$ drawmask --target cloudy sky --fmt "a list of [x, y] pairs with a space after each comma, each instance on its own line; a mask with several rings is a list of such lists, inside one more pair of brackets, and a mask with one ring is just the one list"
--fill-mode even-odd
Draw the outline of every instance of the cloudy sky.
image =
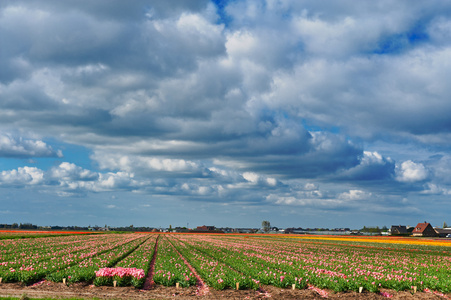
[[40, 0], [2, 0], [0, 9], [0, 223], [27, 222], [40, 225], [183, 226], [209, 225], [239, 227], [259, 227], [264, 219], [279, 227], [361, 227], [399, 224], [410, 225], [426, 221], [437, 227], [451, 219], [451, 3], [444, 1], [302, 1], [298, 0], [234, 1], [186, 1]]

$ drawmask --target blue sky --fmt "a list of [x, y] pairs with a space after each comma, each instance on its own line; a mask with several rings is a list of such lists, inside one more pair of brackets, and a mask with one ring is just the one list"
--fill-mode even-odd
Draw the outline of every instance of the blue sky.
[[426, 220], [436, 226], [450, 221], [451, 169], [451, 88], [448, 82], [451, 74], [451, 6], [448, 2], [373, 1], [221, 1], [35, 1], [0, 2], [0, 223], [29, 222], [40, 225], [181, 226], [209, 225], [239, 227], [259, 227], [264, 219], [279, 227], [361, 227], [399, 224], [412, 225]]

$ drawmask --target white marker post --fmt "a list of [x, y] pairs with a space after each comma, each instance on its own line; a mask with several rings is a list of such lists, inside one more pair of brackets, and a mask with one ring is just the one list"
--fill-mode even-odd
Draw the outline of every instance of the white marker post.
[[113, 287], [116, 287], [117, 285], [117, 281], [115, 281], [117, 280], [113, 281]]
[[237, 282], [236, 285], [236, 290], [239, 290], [239, 282]]
[[295, 290], [296, 286], [296, 284], [292, 284], [292, 290]]
[[66, 284], [66, 278], [63, 278], [63, 284]]
[[362, 293], [363, 289], [363, 287], [359, 287], [359, 293]]
[[179, 282], [176, 283], [176, 287], [178, 290], [179, 286]]

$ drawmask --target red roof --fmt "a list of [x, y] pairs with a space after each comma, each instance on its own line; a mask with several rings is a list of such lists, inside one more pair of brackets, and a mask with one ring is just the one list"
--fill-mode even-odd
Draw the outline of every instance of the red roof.
[[423, 233], [424, 230], [429, 226], [430, 226], [430, 223], [426, 223], [427, 222], [423, 223], [418, 223], [414, 229], [412, 233]]

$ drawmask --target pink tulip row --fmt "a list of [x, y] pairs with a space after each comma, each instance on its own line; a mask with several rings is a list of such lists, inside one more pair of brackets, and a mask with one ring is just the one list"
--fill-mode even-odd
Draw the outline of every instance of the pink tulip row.
[[190, 270], [173, 246], [166, 237], [162, 236], [159, 240], [158, 246], [158, 250], [155, 262], [155, 272], [153, 279], [156, 284], [161, 284], [167, 286], [175, 286], [178, 282], [179, 286], [186, 287], [196, 284], [196, 277]]
[[97, 278], [98, 277], [112, 277], [117, 276], [121, 278], [126, 277], [133, 277], [139, 279], [141, 279], [145, 277], [145, 271], [142, 269], [132, 268], [128, 268], [116, 267], [114, 268], [102, 268], [95, 272]]

